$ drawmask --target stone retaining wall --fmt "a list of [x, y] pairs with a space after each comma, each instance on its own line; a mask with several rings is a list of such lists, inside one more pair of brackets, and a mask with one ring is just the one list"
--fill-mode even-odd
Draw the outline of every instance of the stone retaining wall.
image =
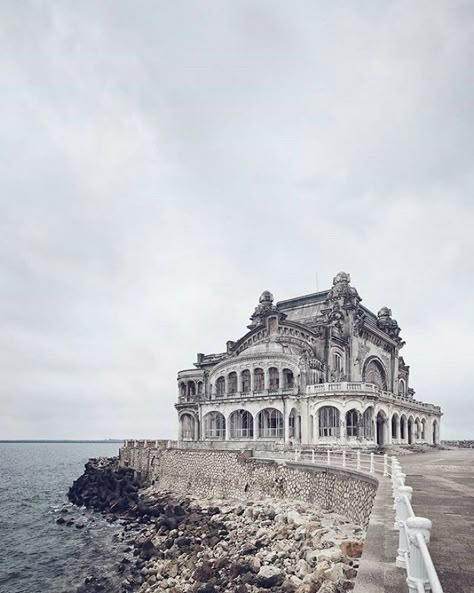
[[202, 497], [227, 497], [256, 498], [263, 496], [286, 499], [298, 499], [319, 505], [323, 508], [336, 512], [363, 526], [367, 526], [378, 483], [375, 478], [354, 471], [289, 461], [282, 463], [270, 460], [252, 458], [252, 451], [183, 450], [179, 449], [137, 449], [121, 448], [120, 461], [140, 472], [144, 478], [158, 485], [160, 489], [167, 490], [180, 494]]

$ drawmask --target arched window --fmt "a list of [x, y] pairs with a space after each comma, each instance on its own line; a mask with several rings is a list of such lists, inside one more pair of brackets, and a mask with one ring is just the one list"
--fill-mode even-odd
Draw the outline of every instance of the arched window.
[[364, 412], [362, 416], [362, 428], [364, 439], [369, 440], [373, 440], [374, 436], [373, 408], [369, 406]]
[[279, 411], [273, 408], [266, 408], [258, 413], [258, 438], [275, 438], [282, 439], [284, 435], [284, 425], [283, 414]]
[[424, 417], [421, 422], [421, 439], [425, 441], [426, 439], [426, 420]]
[[382, 364], [378, 360], [372, 359], [368, 363], [365, 367], [364, 372], [364, 380], [365, 382], [374, 384], [383, 390], [387, 389], [386, 375]]
[[283, 388], [293, 388], [294, 386], [294, 375], [292, 370], [288, 369], [283, 369]]
[[202, 395], [203, 393], [203, 383], [204, 382], [200, 381], [198, 383], [198, 390], [197, 388], [198, 395]]
[[196, 395], [196, 386], [194, 382], [195, 381], [189, 381], [188, 384], [188, 396], [193, 397]]
[[257, 367], [254, 371], [254, 390], [257, 391], [263, 391], [264, 389], [264, 373], [263, 369]]
[[436, 419], [433, 421], [432, 430], [432, 441], [434, 445], [438, 445], [439, 443], [439, 425], [437, 420]]
[[187, 390], [186, 385], [183, 381], [181, 384], [180, 382], [180, 394], [182, 398], [185, 398], [187, 394]]
[[235, 394], [237, 391], [237, 373], [235, 372], [230, 372], [228, 376], [228, 393], [231, 394]]
[[359, 437], [359, 413], [354, 409], [350, 409], [346, 414], [346, 431], [347, 437]]
[[289, 438], [296, 437], [297, 416], [297, 414], [295, 408], [293, 408], [290, 413], [289, 418], [289, 435], [288, 433]]
[[203, 419], [204, 429], [204, 438], [212, 440], [225, 440], [225, 418], [220, 412], [214, 411], [206, 414]]
[[342, 357], [340, 353], [338, 352], [333, 352], [333, 371], [332, 376], [334, 381], [340, 381], [343, 370], [342, 363]]
[[247, 369], [242, 372], [241, 380], [242, 378], [242, 392], [245, 393], [249, 393], [251, 389], [251, 378], [250, 371]]
[[408, 444], [412, 444], [415, 437], [414, 434], [414, 430], [415, 426], [414, 424], [414, 420], [412, 416], [411, 415], [408, 419], [407, 428], [408, 426]]
[[407, 419], [406, 417], [403, 413], [400, 419], [400, 439], [405, 441], [407, 438]]
[[400, 421], [399, 417], [397, 413], [392, 414], [391, 425], [391, 434], [393, 439], [398, 439], [399, 437], [399, 427]]
[[194, 417], [186, 413], [181, 415], [180, 419], [181, 425], [181, 436], [182, 440], [189, 441], [194, 440], [194, 430], [195, 422]]
[[272, 390], [278, 390], [279, 388], [279, 371], [276, 367], [273, 367], [269, 368], [269, 389]]
[[399, 395], [403, 397], [407, 396], [406, 395], [406, 386], [405, 381], [404, 379], [400, 379], [399, 382]]
[[217, 379], [216, 384], [216, 396], [219, 397], [223, 397], [225, 394], [225, 377], [222, 376]]
[[339, 410], [332, 406], [325, 406], [319, 409], [319, 437], [335, 437], [339, 438], [340, 434], [340, 417]]
[[253, 422], [253, 418], [250, 412], [240, 409], [232, 412], [229, 419], [230, 431], [230, 439], [253, 439], [254, 433]]

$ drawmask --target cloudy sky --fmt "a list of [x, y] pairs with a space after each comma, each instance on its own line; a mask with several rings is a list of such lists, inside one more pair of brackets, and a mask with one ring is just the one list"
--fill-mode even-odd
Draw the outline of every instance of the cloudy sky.
[[474, 226], [473, 181], [473, 76], [474, 5], [470, 0], [368, 1], [353, 2], [253, 0], [32, 2], [8, 0], [0, 4], [0, 324], [0, 438], [40, 438], [175, 437], [176, 370], [191, 366], [198, 352], [223, 351], [226, 340], [240, 338], [261, 292], [269, 288], [279, 300], [329, 287], [337, 271], [349, 271], [366, 307], [391, 306], [407, 344], [403, 351], [418, 398], [444, 407], [444, 438], [474, 438], [473, 351]]

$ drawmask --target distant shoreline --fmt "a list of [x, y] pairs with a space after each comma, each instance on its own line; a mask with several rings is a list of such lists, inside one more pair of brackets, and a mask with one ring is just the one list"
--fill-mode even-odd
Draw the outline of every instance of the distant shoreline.
[[64, 440], [66, 439], [60, 440], [37, 439], [35, 440], [22, 439], [14, 440], [4, 440], [0, 439], [0, 443], [27, 443], [31, 444], [40, 443], [67, 444], [76, 443], [99, 443], [106, 444], [108, 443], [113, 444], [122, 443], [125, 441], [122, 439], [113, 439], [91, 440], [80, 440], [76, 439]]

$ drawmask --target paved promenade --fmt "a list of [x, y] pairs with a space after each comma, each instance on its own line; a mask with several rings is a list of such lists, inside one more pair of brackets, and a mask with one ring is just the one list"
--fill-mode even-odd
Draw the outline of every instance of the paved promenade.
[[429, 518], [433, 524], [430, 548], [430, 552], [445, 593], [474, 593], [474, 450], [456, 450], [431, 452], [423, 454], [401, 455], [399, 460], [406, 475], [406, 484], [413, 488], [412, 505], [416, 515]]

